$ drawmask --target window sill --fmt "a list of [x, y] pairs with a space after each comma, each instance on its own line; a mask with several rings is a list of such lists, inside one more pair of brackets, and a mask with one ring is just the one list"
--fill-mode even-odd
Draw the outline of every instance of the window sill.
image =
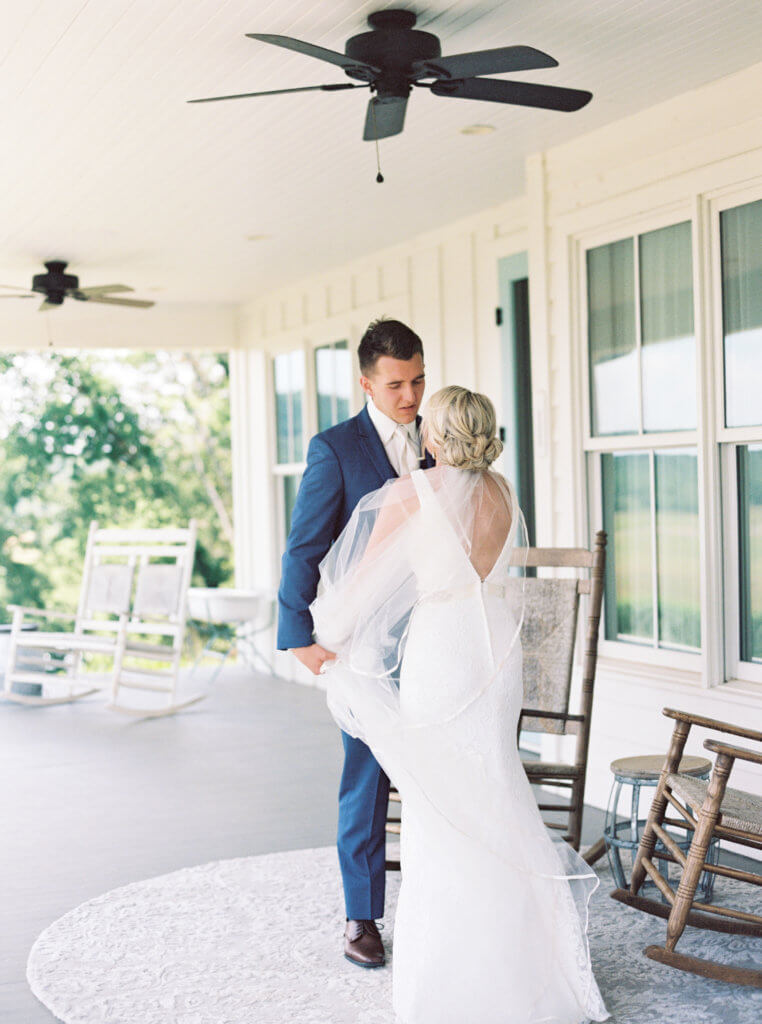
[[665, 696], [670, 693], [675, 694], [676, 701], [682, 697], [695, 699], [699, 694], [701, 699], [727, 706], [747, 706], [759, 711], [762, 707], [762, 684], [747, 680], [733, 679], [708, 687], [703, 686], [700, 672], [619, 660], [612, 657], [599, 657], [597, 673], [602, 684], [620, 685], [624, 683], [637, 683], [639, 688], [659, 691]]

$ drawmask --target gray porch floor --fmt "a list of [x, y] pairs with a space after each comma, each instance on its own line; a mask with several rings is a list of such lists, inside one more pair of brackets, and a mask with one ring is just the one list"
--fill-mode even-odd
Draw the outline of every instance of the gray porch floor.
[[[0, 1018], [10, 1024], [48, 1024], [55, 1019], [34, 999], [25, 982], [26, 956], [36, 937], [49, 923], [82, 902], [124, 884], [211, 860], [331, 844], [335, 841], [337, 788], [341, 762], [341, 742], [320, 691], [230, 666], [217, 678], [206, 701], [176, 716], [157, 720], [130, 720], [105, 710], [101, 699], [90, 698], [78, 704], [36, 709], [0, 702], [0, 819], [4, 824], [0, 848]], [[587, 809], [583, 848], [601, 835], [603, 812]]]

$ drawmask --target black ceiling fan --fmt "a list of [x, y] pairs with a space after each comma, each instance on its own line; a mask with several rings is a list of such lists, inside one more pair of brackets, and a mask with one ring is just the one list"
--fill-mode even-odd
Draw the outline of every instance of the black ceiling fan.
[[[53, 260], [45, 263], [47, 273], [34, 275], [31, 290], [15, 289], [18, 294], [0, 295], [0, 298], [33, 298], [37, 294], [41, 294], [45, 297], [38, 311], [51, 309], [63, 304], [65, 298], [98, 303], [143, 308], [152, 307], [155, 303], [151, 301], [119, 298], [113, 297], [113, 293], [133, 292], [131, 287], [119, 284], [96, 286], [80, 289], [78, 277], [65, 273], [67, 262]], [[0, 285], [0, 288], [9, 289], [14, 286]]]
[[439, 39], [433, 34], [414, 29], [416, 15], [409, 10], [389, 9], [373, 13], [367, 18], [372, 30], [348, 39], [344, 54], [285, 36], [253, 33], [247, 36], [340, 66], [348, 77], [359, 80], [364, 84], [341, 83], [212, 97], [187, 101], [197, 103], [308, 91], [334, 91], [367, 87], [374, 93], [368, 105], [363, 136], [365, 141], [374, 141], [402, 132], [408, 98], [414, 86], [427, 88], [437, 96], [489, 101], [563, 111], [576, 111], [588, 103], [593, 95], [587, 91], [481, 77], [486, 75], [553, 67], [559, 64], [554, 58], [530, 46], [513, 46], [442, 57]]

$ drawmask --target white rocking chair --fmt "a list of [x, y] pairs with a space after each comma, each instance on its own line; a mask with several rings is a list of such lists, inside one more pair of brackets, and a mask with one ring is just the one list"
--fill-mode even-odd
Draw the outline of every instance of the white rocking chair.
[[[14, 605], [8, 606], [13, 615], [4, 685], [4, 698], [15, 702], [32, 705], [49, 705], [67, 703], [97, 692], [103, 682], [94, 672], [85, 670], [84, 656], [88, 654], [104, 655], [113, 661], [126, 624], [131, 601], [135, 563], [105, 559], [101, 547], [102, 532], [93, 521], [89, 530], [78, 611], [74, 614], [54, 609], [38, 609]], [[50, 622], [73, 622], [72, 629], [28, 631], [36, 618]]]
[[[201, 696], [176, 704], [176, 687], [186, 619], [187, 592], [191, 578], [196, 539], [196, 523], [192, 520], [187, 529], [100, 530], [94, 521], [89, 531], [79, 606], [76, 615], [49, 609], [36, 609], [14, 606], [4, 690], [5, 698], [23, 704], [44, 705], [72, 702], [111, 684], [112, 709], [145, 718], [169, 714], [200, 700]], [[122, 688], [167, 694], [167, 700], [148, 707], [121, 703]], [[74, 621], [73, 631], [28, 632], [30, 618]], [[105, 655], [111, 659], [111, 671], [103, 678], [84, 670], [83, 659], [86, 654]], [[39, 694], [19, 692], [19, 684], [36, 685]], [[167, 638], [168, 642], [146, 642], [147, 637]], [[156, 661], [170, 667], [155, 668]], [[132, 665], [135, 660], [153, 664]]]
[[[177, 685], [187, 618], [187, 596], [192, 574], [197, 532], [196, 521], [192, 520], [187, 529], [129, 530], [103, 531], [111, 551], [121, 550], [125, 556], [137, 560], [137, 575], [134, 599], [115, 658], [110, 709], [138, 717], [157, 717], [172, 714], [202, 700], [204, 695], [197, 695], [177, 703]], [[160, 695], [152, 704], [125, 699], [125, 691]]]

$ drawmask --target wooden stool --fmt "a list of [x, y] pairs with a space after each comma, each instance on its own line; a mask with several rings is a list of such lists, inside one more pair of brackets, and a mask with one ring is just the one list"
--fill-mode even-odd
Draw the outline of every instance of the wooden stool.
[[[615, 759], [610, 765], [614, 779], [605, 818], [604, 835], [609, 862], [618, 889], [627, 889], [630, 882], [626, 879], [620, 853], [621, 849], [629, 850], [633, 859], [637, 851], [646, 819], [638, 818], [640, 791], [642, 787], [657, 787], [665, 758], [660, 755], [646, 755]], [[678, 772], [701, 779], [708, 779], [713, 765], [707, 758], [695, 756], [684, 756], [680, 762]], [[709, 872], [704, 872], [697, 890], [696, 899], [707, 903], [712, 897], [715, 875]], [[629, 818], [617, 822], [617, 813], [622, 790], [626, 786], [632, 787]], [[684, 836], [672, 835], [676, 843], [687, 853], [693, 836], [693, 832], [687, 832]], [[719, 856], [719, 842], [714, 840], [707, 857], [715, 865]], [[657, 842], [654, 854], [656, 858], [669, 853], [661, 842]], [[668, 873], [668, 860], [663, 873]]]

